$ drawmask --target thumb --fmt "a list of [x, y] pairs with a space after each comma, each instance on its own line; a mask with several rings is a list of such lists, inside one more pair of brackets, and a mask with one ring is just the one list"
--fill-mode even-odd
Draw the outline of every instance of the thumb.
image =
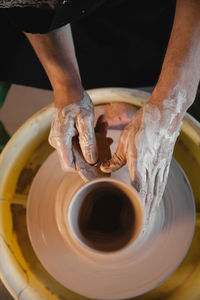
[[98, 151], [96, 141], [95, 133], [93, 123], [93, 116], [91, 115], [84, 118], [82, 115], [78, 115], [76, 124], [79, 134], [79, 143], [84, 157], [86, 161], [90, 164], [94, 164], [97, 162], [98, 158]]
[[116, 171], [126, 164], [126, 159], [124, 154], [123, 153], [121, 145], [119, 145], [116, 152], [115, 153], [111, 159], [101, 164], [100, 169], [105, 173], [110, 173], [114, 171]]

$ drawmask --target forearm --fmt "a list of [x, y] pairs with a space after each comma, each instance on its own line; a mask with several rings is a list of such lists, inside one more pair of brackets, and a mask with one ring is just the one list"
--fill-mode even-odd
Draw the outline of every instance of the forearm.
[[55, 106], [62, 107], [75, 102], [80, 101], [83, 96], [83, 88], [81, 82], [77, 61], [75, 55], [74, 47], [71, 33], [70, 24], [46, 34], [35, 34], [25, 33], [35, 51], [43, 66], [47, 74], [52, 85], [54, 91], [55, 101]]
[[200, 0], [177, 0], [177, 4], [174, 22], [168, 47], [158, 82], [155, 88], [150, 101], [156, 103], [165, 99], [168, 98], [169, 94], [176, 98], [178, 92], [186, 95], [186, 101], [185, 108], [187, 109], [192, 103], [195, 97], [200, 77]]

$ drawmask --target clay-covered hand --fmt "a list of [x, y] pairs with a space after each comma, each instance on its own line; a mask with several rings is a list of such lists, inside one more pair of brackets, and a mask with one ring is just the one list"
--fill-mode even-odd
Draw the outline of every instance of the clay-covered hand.
[[94, 109], [93, 104], [88, 94], [84, 91], [84, 95], [81, 101], [77, 103], [70, 104], [63, 108], [54, 108], [54, 115], [53, 120], [51, 125], [51, 129], [49, 137], [49, 143], [57, 150], [62, 169], [65, 171], [71, 171], [75, 170], [74, 160], [72, 146], [72, 139], [75, 135], [79, 134], [79, 141], [82, 152], [85, 159], [89, 164], [95, 164], [98, 158], [95, 135], [94, 130]]
[[[176, 139], [179, 133], [183, 115], [183, 110], [181, 104], [185, 102], [183, 98], [180, 94], [175, 100], [171, 99], [166, 100], [160, 104], [147, 103], [140, 109], [136, 113], [130, 122], [121, 133], [118, 147], [112, 159], [101, 165], [101, 170], [105, 172], [111, 172], [117, 170], [127, 163], [132, 184], [138, 192], [143, 204], [145, 216], [145, 224], [148, 224], [156, 209], [162, 197], [166, 184], [168, 176], [169, 168]], [[179, 105], [176, 101], [180, 101]]]

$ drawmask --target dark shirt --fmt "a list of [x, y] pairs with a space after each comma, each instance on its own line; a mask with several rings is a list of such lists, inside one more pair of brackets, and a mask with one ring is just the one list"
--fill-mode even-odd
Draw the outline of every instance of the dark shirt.
[[99, 7], [107, 0], [63, 0], [59, 1], [55, 9], [43, 9], [31, 7], [18, 7], [8, 8], [2, 9], [1, 13], [5, 15], [18, 30], [27, 32], [32, 33], [46, 33], [50, 31], [58, 28], [66, 24], [74, 22], [86, 16]]
[[33, 8], [18, 8], [0, 9], [1, 46], [0, 49], [0, 80], [32, 86], [44, 88], [50, 88], [50, 83], [43, 69], [32, 48], [29, 44], [22, 32], [23, 31], [35, 33], [45, 33], [69, 23], [71, 23], [77, 57], [84, 88], [91, 88], [111, 86], [134, 87], [152, 85], [156, 84], [161, 68], [173, 22], [176, 0], [170, 0], [166, 1], [154, 0], [65, 0], [60, 2], [55, 10], [48, 10]]

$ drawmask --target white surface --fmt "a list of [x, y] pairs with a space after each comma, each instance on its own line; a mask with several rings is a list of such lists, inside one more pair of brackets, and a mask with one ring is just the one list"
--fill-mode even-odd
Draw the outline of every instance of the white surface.
[[[122, 299], [132, 297], [146, 292], [160, 284], [172, 274], [184, 258], [192, 239], [195, 220], [195, 212], [193, 196], [187, 180], [178, 164], [173, 160], [170, 170], [168, 182], [162, 202], [146, 233], [140, 235], [134, 243], [120, 251], [108, 254], [84, 249], [73, 239], [64, 223], [58, 221], [58, 216], [62, 215], [64, 207], [68, 206], [73, 193], [84, 183], [77, 173], [64, 173], [61, 169], [55, 151], [45, 162], [38, 172], [33, 182], [29, 195], [27, 211], [27, 220], [29, 233], [33, 247], [39, 259], [50, 274], [68, 288], [78, 293], [92, 298], [105, 299]], [[124, 175], [128, 169], [122, 169], [113, 175], [126, 181]], [[115, 135], [115, 145], [118, 140]]]
[[49, 104], [53, 102], [53, 92], [41, 89], [22, 86], [13, 84], [10, 89], [7, 96], [3, 106], [0, 110], [0, 121], [2, 121], [5, 126], [7, 130], [11, 135], [31, 116], [42, 108]]

